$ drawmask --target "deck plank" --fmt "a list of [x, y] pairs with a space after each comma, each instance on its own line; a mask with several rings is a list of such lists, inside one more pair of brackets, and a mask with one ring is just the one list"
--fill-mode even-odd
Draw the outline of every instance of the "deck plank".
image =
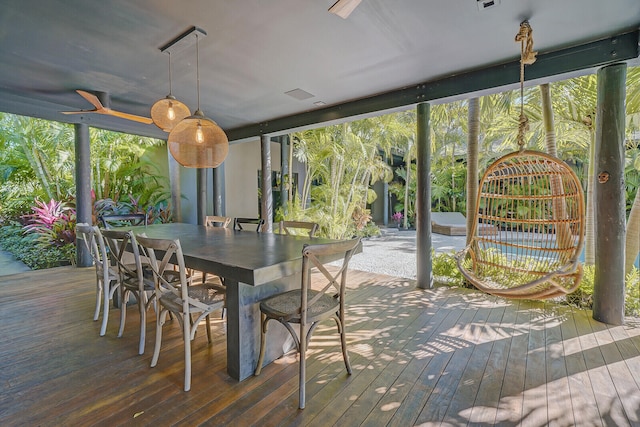
[[178, 322], [167, 323], [158, 367], [149, 367], [155, 331], [152, 311], [147, 324], [147, 352], [140, 357], [137, 353], [139, 318], [134, 309], [129, 312], [124, 337], [116, 338], [120, 311], [111, 308], [106, 337], [98, 337], [100, 322], [92, 321], [95, 304], [95, 270], [65, 267], [0, 277], [0, 425], [308, 425], [380, 425], [405, 426], [419, 423], [453, 425], [524, 424], [541, 425], [639, 425], [640, 413], [640, 321], [631, 318], [625, 326], [607, 326], [594, 321], [588, 311], [547, 303], [503, 300], [465, 289], [438, 288], [430, 290], [416, 289], [414, 281], [355, 271], [350, 272], [347, 317], [348, 342], [354, 373], [346, 375], [334, 323], [321, 324], [312, 340], [307, 360], [307, 409], [298, 410], [298, 363], [295, 355], [287, 355], [265, 367], [261, 375], [238, 383], [226, 374], [226, 339], [223, 319], [214, 320], [212, 345], [206, 341], [203, 325], [192, 345], [193, 378], [191, 392], [183, 392], [183, 343]]

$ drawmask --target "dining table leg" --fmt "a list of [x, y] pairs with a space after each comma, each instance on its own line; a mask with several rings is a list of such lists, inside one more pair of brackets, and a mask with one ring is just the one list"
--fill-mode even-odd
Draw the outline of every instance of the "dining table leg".
[[[256, 286], [227, 279], [225, 281], [227, 292], [227, 371], [231, 377], [240, 381], [252, 376], [256, 367], [260, 346], [260, 323], [261, 319], [259, 305], [261, 300], [278, 293], [299, 287], [300, 281], [300, 274]], [[280, 357], [295, 346], [287, 330], [277, 322], [270, 322], [267, 337], [267, 346], [265, 354], [265, 365]]]

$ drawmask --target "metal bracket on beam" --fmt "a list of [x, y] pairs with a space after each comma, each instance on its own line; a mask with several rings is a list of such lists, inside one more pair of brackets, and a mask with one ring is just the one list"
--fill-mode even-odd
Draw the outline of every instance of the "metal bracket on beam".
[[167, 53], [172, 54], [183, 50], [195, 44], [197, 38], [203, 38], [207, 36], [207, 33], [202, 29], [196, 26], [192, 26], [184, 32], [168, 42], [163, 46], [158, 49], [163, 53]]

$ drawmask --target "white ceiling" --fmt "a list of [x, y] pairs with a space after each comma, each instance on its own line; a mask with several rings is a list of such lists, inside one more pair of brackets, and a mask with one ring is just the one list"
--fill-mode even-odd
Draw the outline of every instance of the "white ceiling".
[[[151, 125], [142, 125], [120, 119], [94, 115], [61, 115], [62, 110], [91, 109], [91, 105], [73, 91], [80, 89], [109, 92], [113, 109], [148, 116], [151, 104], [168, 93], [168, 57], [158, 49], [193, 24], [209, 33], [200, 43], [201, 109], [227, 131], [319, 109], [313, 102], [324, 101], [329, 109], [350, 101], [513, 60], [519, 56], [519, 45], [513, 42], [521, 21], [528, 18], [534, 30], [535, 49], [542, 53], [596, 40], [640, 27], [640, 0], [503, 0], [496, 6], [480, 11], [475, 0], [364, 0], [346, 21], [326, 11], [335, 0], [135, 0], [4, 0], [0, 9], [0, 110], [62, 121], [83, 122], [95, 126], [157, 136], [166, 135]], [[195, 110], [196, 102], [195, 46], [173, 54], [173, 94]], [[298, 88], [315, 95], [301, 101], [284, 93]]]

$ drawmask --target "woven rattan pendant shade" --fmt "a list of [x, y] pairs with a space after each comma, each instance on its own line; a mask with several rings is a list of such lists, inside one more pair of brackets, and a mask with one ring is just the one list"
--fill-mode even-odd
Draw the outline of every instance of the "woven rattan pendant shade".
[[159, 100], [152, 105], [150, 113], [152, 119], [155, 125], [165, 132], [169, 132], [181, 121], [185, 118], [191, 115], [189, 108], [183, 103], [177, 100], [172, 94], [171, 58], [171, 54], [169, 52], [169, 94], [164, 98]]
[[191, 115], [189, 108], [183, 103], [179, 101], [172, 95], [167, 95], [167, 97], [159, 100], [151, 106], [151, 117], [155, 125], [164, 131], [169, 132], [181, 121]]
[[195, 35], [196, 45], [196, 65], [197, 85], [198, 107], [194, 114], [180, 121], [171, 131], [168, 137], [168, 143], [170, 152], [177, 162], [183, 166], [193, 168], [214, 168], [219, 166], [226, 158], [229, 146], [228, 139], [223, 130], [212, 120], [206, 117], [200, 108], [199, 50], [198, 35], [196, 31]]
[[214, 168], [219, 166], [225, 159], [228, 153], [229, 146], [227, 137], [223, 130], [212, 120], [204, 116], [201, 110], [197, 110], [193, 116], [188, 117], [180, 122], [170, 133], [168, 139], [169, 150], [178, 163], [185, 167], [198, 168]]

